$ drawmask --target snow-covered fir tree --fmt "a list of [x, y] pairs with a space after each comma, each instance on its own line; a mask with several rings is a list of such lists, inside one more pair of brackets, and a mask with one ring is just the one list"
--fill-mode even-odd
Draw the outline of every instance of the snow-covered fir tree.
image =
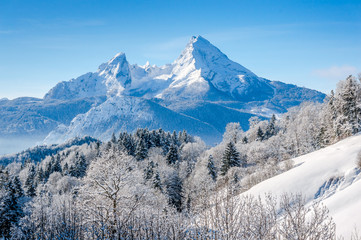
[[208, 159], [208, 163], [207, 166], [209, 175], [211, 176], [214, 181], [217, 179], [217, 170], [214, 165], [214, 160], [212, 155], [210, 155]]
[[145, 139], [143, 137], [139, 139], [135, 150], [135, 156], [138, 161], [143, 160], [148, 157], [148, 147]]
[[166, 160], [168, 164], [174, 164], [178, 162], [179, 160], [178, 150], [176, 146], [177, 145], [172, 144], [170, 147], [168, 152], [166, 156]]
[[1, 205], [0, 212], [0, 236], [7, 238], [5, 239], [10, 239], [11, 235], [11, 229], [18, 225], [19, 221], [24, 215], [23, 211], [23, 207], [24, 195], [20, 180], [17, 176], [13, 177], [14, 178], [9, 178], [2, 188], [3, 192], [0, 196], [0, 207]]
[[222, 158], [222, 165], [220, 170], [222, 175], [226, 175], [229, 169], [233, 167], [241, 167], [241, 162], [240, 155], [235, 146], [233, 142], [232, 141], [228, 143]]
[[175, 208], [178, 212], [181, 212], [183, 207], [183, 199], [182, 201], [183, 195], [183, 190], [182, 181], [176, 171], [173, 171], [167, 180], [166, 184], [167, 192], [169, 200], [169, 204]]

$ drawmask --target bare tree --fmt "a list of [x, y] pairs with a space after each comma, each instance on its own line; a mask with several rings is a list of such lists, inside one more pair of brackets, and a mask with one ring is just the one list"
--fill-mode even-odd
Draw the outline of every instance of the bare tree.
[[335, 225], [331, 218], [328, 216], [329, 211], [325, 206], [321, 206], [320, 204], [316, 202], [309, 208], [305, 206], [305, 202], [304, 198], [300, 195], [283, 195], [282, 197], [280, 206], [282, 211], [283, 211], [279, 225], [279, 235], [281, 239], [310, 240], [327, 240], [336, 239], [335, 229]]

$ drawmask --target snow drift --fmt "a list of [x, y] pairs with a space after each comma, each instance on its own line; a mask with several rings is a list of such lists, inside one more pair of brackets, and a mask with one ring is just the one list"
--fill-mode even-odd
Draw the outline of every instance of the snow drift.
[[260, 183], [241, 195], [263, 195], [269, 193], [279, 196], [285, 193], [293, 193], [295, 194], [302, 193], [308, 203], [315, 201], [319, 201], [327, 206], [336, 224], [336, 228], [337, 234], [348, 238], [355, 228], [361, 229], [361, 215], [359, 214], [361, 209], [361, 177], [360, 170], [357, 166], [356, 161], [358, 153], [361, 151], [361, 135], [357, 135], [348, 138], [335, 144], [322, 149], [293, 159], [295, 167], [288, 171]]

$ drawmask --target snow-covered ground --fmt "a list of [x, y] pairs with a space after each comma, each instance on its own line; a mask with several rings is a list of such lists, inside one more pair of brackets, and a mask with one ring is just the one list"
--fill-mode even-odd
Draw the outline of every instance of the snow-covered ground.
[[305, 198], [307, 203], [314, 201], [320, 201], [329, 208], [330, 214], [333, 218], [336, 224], [337, 235], [343, 235], [347, 240], [356, 227], [360, 233], [361, 231], [361, 175], [356, 163], [357, 156], [361, 149], [361, 134], [348, 138], [328, 147], [293, 159], [295, 167], [288, 171], [260, 183], [243, 194], [263, 195], [269, 193], [279, 196], [285, 193], [302, 193]]

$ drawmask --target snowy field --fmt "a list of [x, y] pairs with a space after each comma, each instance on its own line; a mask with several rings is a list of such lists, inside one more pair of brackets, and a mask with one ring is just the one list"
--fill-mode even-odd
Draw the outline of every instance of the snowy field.
[[295, 167], [284, 173], [262, 182], [255, 186], [243, 194], [263, 195], [269, 193], [279, 196], [285, 193], [302, 193], [305, 198], [307, 203], [312, 203], [312, 201], [320, 201], [329, 208], [332, 217], [336, 224], [337, 235], [341, 235], [348, 239], [356, 227], [360, 233], [361, 225], [361, 176], [360, 171], [357, 167], [356, 160], [358, 154], [361, 150], [361, 135], [357, 135], [346, 139], [328, 147], [293, 159]]

